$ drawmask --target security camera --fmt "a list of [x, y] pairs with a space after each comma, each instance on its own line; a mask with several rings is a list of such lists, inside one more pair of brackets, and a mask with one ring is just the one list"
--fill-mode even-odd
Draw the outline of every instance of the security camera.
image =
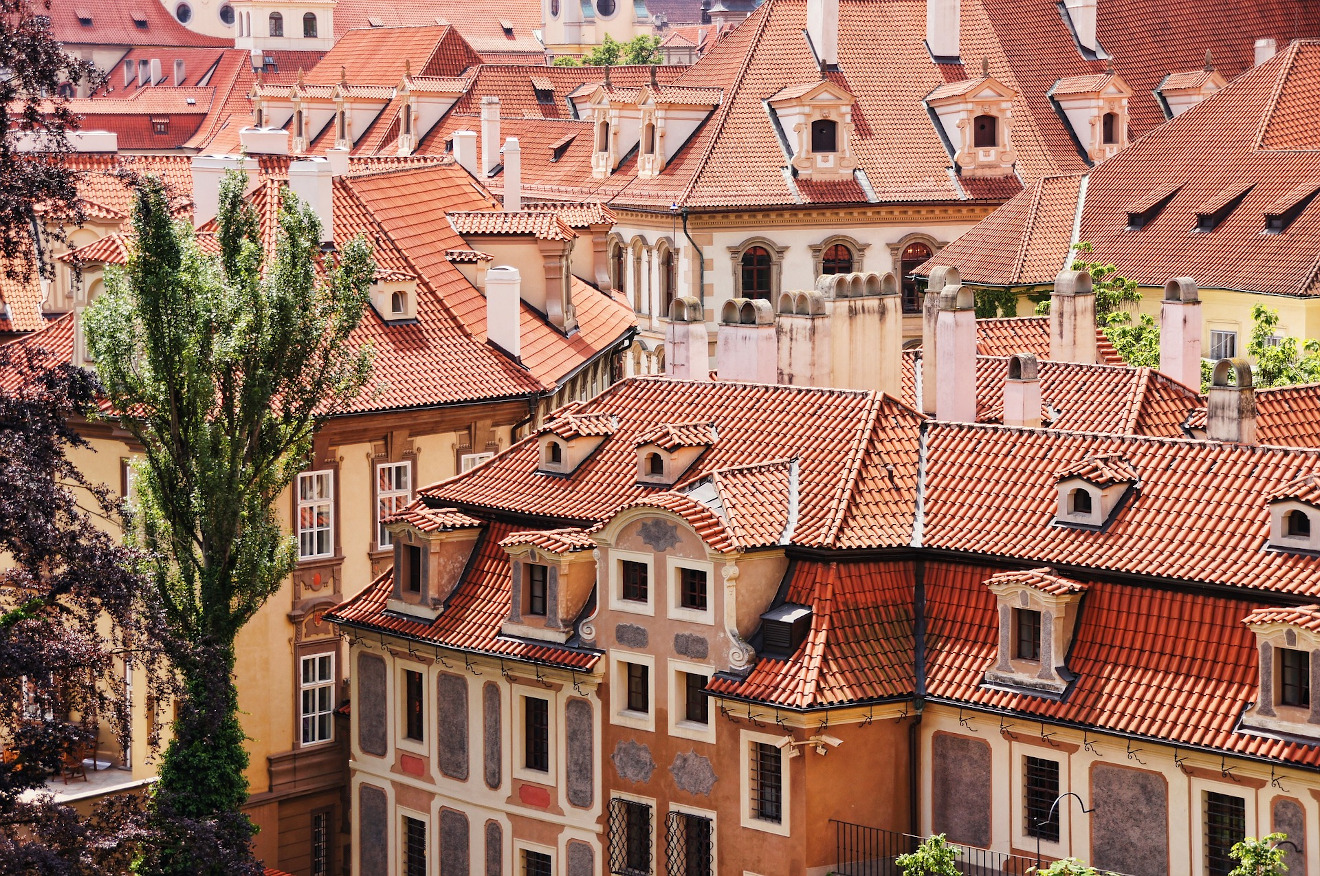
[[843, 740], [833, 736], [825, 734], [819, 734], [811, 738], [811, 741], [816, 742], [818, 745], [822, 743], [827, 744], [832, 747], [837, 747], [841, 744]]
[[795, 741], [790, 737], [783, 737], [774, 744], [781, 750], [795, 745]]

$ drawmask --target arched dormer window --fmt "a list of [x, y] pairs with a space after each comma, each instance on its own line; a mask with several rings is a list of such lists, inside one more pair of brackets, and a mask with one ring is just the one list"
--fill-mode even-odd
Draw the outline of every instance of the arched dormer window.
[[401, 122], [402, 134], [405, 136], [411, 136], [412, 132], [412, 108], [410, 104], [405, 104], [401, 113]]
[[1288, 512], [1286, 516], [1286, 532], [1288, 536], [1295, 537], [1309, 537], [1311, 533], [1311, 527], [1310, 516], [1305, 512], [1299, 509]]
[[600, 153], [608, 152], [610, 127], [608, 121], [603, 120], [597, 126], [596, 133], [595, 152]]
[[821, 274], [828, 275], [832, 274], [851, 273], [854, 269], [854, 263], [852, 251], [845, 244], [835, 243], [827, 248], [822, 255], [821, 266]]
[[557, 465], [562, 463], [563, 459], [563, 453], [562, 446], [557, 442], [551, 441], [546, 446], [546, 462]]
[[406, 297], [404, 293], [396, 291], [391, 294], [391, 312], [394, 314], [403, 314], [406, 310]]
[[838, 151], [837, 136], [838, 124], [832, 119], [819, 119], [811, 122], [811, 149], [813, 153], [832, 153]]
[[346, 124], [346, 113], [342, 110], [337, 112], [336, 117], [336, 133], [337, 140], [342, 141], [347, 139]]
[[1119, 143], [1118, 134], [1118, 115], [1113, 112], [1107, 112], [1102, 117], [1102, 143], [1106, 145], [1112, 145]]
[[624, 291], [627, 261], [625, 248], [621, 242], [615, 241], [611, 246], [610, 254], [611, 276], [611, 285], [616, 292]]
[[656, 150], [655, 135], [655, 125], [648, 121], [643, 128], [643, 134], [641, 140], [642, 145], [641, 150], [643, 155], [650, 155], [654, 154]]
[[315, 13], [307, 12], [303, 17], [303, 34], [304, 38], [316, 38], [318, 34], [317, 18]]
[[741, 290], [743, 297], [770, 299], [773, 293], [771, 272], [772, 260], [770, 252], [763, 246], [752, 246], [742, 253], [741, 262], [742, 284]]
[[974, 124], [973, 144], [975, 148], [992, 148], [999, 145], [998, 128], [998, 120], [996, 116], [989, 114], [982, 114], [975, 117]]
[[304, 120], [303, 111], [300, 109], [295, 112], [294, 119], [294, 136], [297, 138], [305, 138], [304, 127]]
[[269, 37], [284, 37], [283, 18], [280, 12], [271, 12], [268, 21]]
[[1082, 515], [1091, 515], [1093, 506], [1092, 499], [1090, 492], [1084, 488], [1077, 488], [1071, 491], [1069, 501], [1070, 509], [1072, 513]]
[[659, 453], [653, 452], [647, 455], [646, 464], [647, 474], [653, 476], [660, 477], [664, 475], [664, 462], [662, 457]]

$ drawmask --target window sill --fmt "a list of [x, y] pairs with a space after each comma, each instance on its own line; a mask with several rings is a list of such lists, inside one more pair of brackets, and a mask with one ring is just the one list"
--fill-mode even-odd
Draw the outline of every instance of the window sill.
[[644, 602], [632, 600], [626, 600], [620, 597], [611, 598], [610, 610], [653, 617], [655, 616], [655, 608], [653, 602], [649, 601]]
[[715, 622], [713, 609], [701, 610], [676, 606], [671, 606], [668, 615], [669, 619], [712, 626]]
[[654, 716], [652, 712], [640, 712], [626, 709], [615, 713], [611, 716], [611, 723], [617, 725], [650, 732], [654, 732], [655, 727]]
[[779, 822], [770, 821], [752, 816], [742, 819], [742, 827], [782, 836], [790, 836], [790, 829], [788, 825], [784, 824], [782, 820]]
[[677, 737], [712, 744], [716, 742], [714, 726], [711, 722], [701, 723], [684, 719], [674, 723], [670, 729], [670, 735]]

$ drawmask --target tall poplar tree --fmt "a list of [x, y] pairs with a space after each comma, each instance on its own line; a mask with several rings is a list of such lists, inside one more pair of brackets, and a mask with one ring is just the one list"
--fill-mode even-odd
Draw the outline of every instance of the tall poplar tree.
[[370, 378], [371, 351], [348, 343], [365, 309], [374, 268], [368, 243], [357, 238], [337, 253], [322, 252], [317, 215], [284, 189], [272, 253], [263, 250], [259, 217], [244, 196], [246, 175], [232, 171], [222, 182], [218, 220], [219, 255], [203, 254], [189, 225], [172, 221], [161, 181], [143, 180], [134, 203], [131, 253], [125, 269], [108, 273], [105, 291], [86, 313], [87, 343], [119, 423], [145, 448], [137, 484], [138, 538], [149, 557], [146, 571], [163, 605], [170, 636], [165, 646], [185, 688], [162, 765], [155, 800], [156, 814], [175, 839], [148, 850], [138, 872], [174, 874], [252, 873], [251, 824], [239, 811], [247, 797], [245, 738], [238, 718], [234, 673], [236, 636], [294, 568], [294, 540], [280, 528], [274, 503], [304, 466], [318, 424], [364, 392]]

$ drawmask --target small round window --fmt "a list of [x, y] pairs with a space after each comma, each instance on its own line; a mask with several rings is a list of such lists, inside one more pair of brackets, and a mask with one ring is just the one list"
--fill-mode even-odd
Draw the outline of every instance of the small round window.
[[222, 22], [228, 26], [233, 26], [235, 19], [235, 14], [233, 8], [228, 3], [219, 7], [219, 16]]
[[175, 13], [177, 20], [181, 23], [186, 24], [192, 19], [192, 11], [190, 6], [186, 3], [181, 3], [176, 8]]
[[560, 11], [560, 0], [550, 0], [550, 13], [553, 18], [558, 18]]
[[596, 8], [598, 13], [603, 17], [609, 17], [613, 15], [617, 8], [616, 0], [596, 0]]

